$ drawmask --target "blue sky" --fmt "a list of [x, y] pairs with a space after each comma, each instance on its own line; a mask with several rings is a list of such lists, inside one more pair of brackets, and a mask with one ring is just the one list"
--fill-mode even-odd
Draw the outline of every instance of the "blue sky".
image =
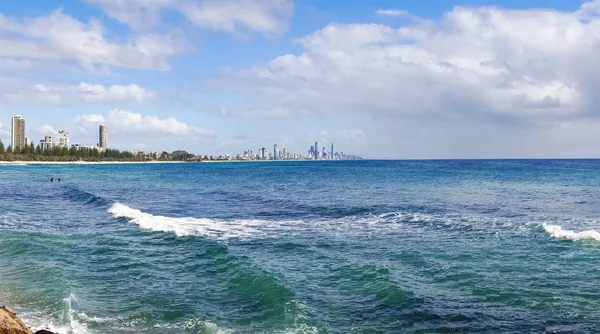
[[233, 154], [278, 144], [289, 151], [305, 152], [315, 140], [326, 146], [333, 142], [338, 150], [371, 158], [498, 158], [521, 157], [600, 157], [596, 85], [600, 37], [600, 1], [526, 1], [300, 0], [38, 0], [0, 2], [0, 139], [9, 144], [10, 118], [19, 113], [27, 120], [27, 136], [37, 142], [44, 134], [66, 129], [74, 143], [96, 145], [98, 123], [105, 122], [109, 127], [109, 145], [121, 149], [166, 150], [184, 149], [199, 154]]

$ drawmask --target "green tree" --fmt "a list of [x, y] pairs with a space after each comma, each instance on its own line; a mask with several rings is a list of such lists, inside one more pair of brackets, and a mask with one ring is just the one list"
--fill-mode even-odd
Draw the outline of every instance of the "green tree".
[[35, 149], [35, 154], [38, 155], [42, 155], [42, 150], [40, 144], [38, 144]]
[[5, 152], [5, 148], [3, 143], [0, 139], [0, 154], [6, 153]]
[[7, 153], [13, 153], [12, 150], [12, 146], [10, 145], [8, 145], [7, 150], [6, 149]]
[[29, 145], [28, 150], [28, 152], [26, 153], [35, 154], [35, 147], [33, 143], [33, 142]]

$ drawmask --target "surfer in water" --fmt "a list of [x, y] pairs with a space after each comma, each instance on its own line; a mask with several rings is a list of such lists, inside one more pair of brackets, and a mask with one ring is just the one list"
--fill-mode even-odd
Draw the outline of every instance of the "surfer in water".
[[50, 182], [53, 182], [54, 180], [54, 178], [52, 178], [51, 177]]
[[61, 182], [61, 180], [62, 179], [58, 178], [58, 182]]

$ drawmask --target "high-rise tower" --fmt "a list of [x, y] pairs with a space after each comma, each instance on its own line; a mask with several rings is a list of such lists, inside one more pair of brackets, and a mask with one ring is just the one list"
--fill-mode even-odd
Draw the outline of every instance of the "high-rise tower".
[[99, 127], [99, 140], [98, 147], [102, 149], [106, 149], [108, 148], [107, 137], [107, 127], [105, 124], [101, 124]]
[[12, 147], [12, 151], [20, 153], [23, 148], [25, 148], [26, 143], [25, 134], [25, 120], [19, 115], [15, 115], [12, 119], [11, 143]]
[[318, 142], [315, 142], [314, 149], [314, 159], [317, 160], [319, 159], [319, 155]]
[[331, 145], [330, 158], [332, 161], [334, 158], [334, 147], [333, 142]]

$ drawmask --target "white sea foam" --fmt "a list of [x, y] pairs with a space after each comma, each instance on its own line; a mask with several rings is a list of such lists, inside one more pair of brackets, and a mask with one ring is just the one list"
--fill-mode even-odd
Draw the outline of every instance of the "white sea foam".
[[14, 162], [2, 162], [1, 164], [0, 162], [0, 166], [23, 166], [27, 165], [26, 163], [16, 162], [12, 163]]
[[17, 216], [6, 213], [0, 215], [0, 227], [11, 227], [17, 224], [18, 222]]
[[563, 227], [556, 225], [552, 225], [545, 223], [541, 225], [548, 234], [555, 238], [565, 239], [576, 240], [574, 241], [585, 239], [594, 239], [600, 242], [600, 232], [593, 230], [587, 230], [579, 232], [565, 229]]
[[[246, 220], [242, 219], [234, 220], [220, 220], [204, 218], [194, 218], [190, 217], [176, 218], [149, 214], [120, 203], [115, 203], [107, 210], [116, 218], [126, 218], [132, 223], [139, 225], [142, 229], [173, 233], [180, 237], [194, 235], [207, 237], [221, 240], [234, 238], [247, 239], [274, 237], [283, 232], [292, 233], [314, 232], [319, 233], [347, 233], [364, 231], [366, 229], [380, 229], [385, 226], [377, 224], [390, 220], [390, 216], [380, 217], [372, 215], [334, 219], [313, 219], [309, 221], [297, 220]], [[385, 224], [386, 229], [397, 228], [399, 224], [395, 226]], [[394, 220], [398, 218], [397, 214], [392, 214]], [[411, 216], [410, 220], [417, 219]]]
[[138, 225], [143, 229], [155, 231], [168, 232], [174, 233], [179, 236], [199, 235], [221, 239], [238, 238], [246, 238], [260, 236], [265, 233], [259, 227], [264, 226], [265, 221], [253, 220], [220, 221], [206, 218], [177, 218], [162, 216], [157, 216], [134, 209], [120, 203], [116, 203], [107, 210], [115, 217], [118, 218], [126, 218]]
[[77, 298], [75, 294], [71, 293], [70, 295], [62, 300], [62, 311], [61, 318], [51, 320], [40, 314], [40, 312], [24, 312], [20, 315], [24, 321], [26, 323], [31, 326], [31, 328], [34, 332], [43, 329], [45, 329], [58, 334], [88, 334], [90, 332], [85, 324], [79, 321], [74, 310], [74, 304]]
[[[198, 318], [193, 318], [191, 319], [187, 319], [182, 325], [178, 325], [177, 328], [183, 328], [187, 330], [199, 330], [199, 332], [204, 333], [224, 334], [228, 334], [232, 332], [228, 329], [220, 327], [214, 323]], [[158, 326], [153, 326], [159, 328], [164, 326], [157, 325]]]
[[[406, 213], [396, 212], [379, 215], [371, 214], [338, 218], [325, 218], [305, 220], [221, 220], [205, 218], [182, 217], [178, 218], [149, 214], [117, 202], [112, 205], [108, 210], [115, 218], [124, 218], [146, 230], [173, 233], [180, 237], [189, 236], [201, 236], [221, 240], [236, 238], [243, 239], [249, 239], [275, 237], [284, 233], [291, 234], [314, 233], [322, 233], [347, 236], [365, 233], [384, 233], [414, 225], [443, 227], [452, 229], [471, 225], [481, 221], [473, 217], [463, 217], [455, 215], [432, 215], [416, 213]], [[492, 219], [484, 222], [498, 223]]]

